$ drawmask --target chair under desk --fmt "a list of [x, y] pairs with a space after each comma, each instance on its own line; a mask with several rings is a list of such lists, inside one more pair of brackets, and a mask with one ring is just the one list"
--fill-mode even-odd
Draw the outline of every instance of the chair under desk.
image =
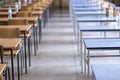
[[[110, 51], [115, 50], [120, 50], [120, 39], [118, 38], [114, 38], [100, 39], [84, 39], [86, 38], [83, 39], [84, 45], [84, 54], [83, 52], [84, 56], [84, 72], [85, 80], [88, 79], [86, 80], [90, 80], [90, 55], [91, 53], [89, 52], [93, 51], [108, 50], [112, 50]], [[118, 57], [120, 57], [119, 54]], [[99, 52], [98, 54], [100, 54]]]
[[[17, 48], [17, 46], [21, 43], [21, 39], [17, 39], [13, 38], [15, 39], [0, 39], [0, 45], [4, 46], [3, 47], [3, 49], [7, 49], [11, 51], [11, 64], [12, 76], [12, 80], [14, 80], [14, 69], [13, 56], [13, 49]], [[19, 64], [19, 63], [18, 62], [18, 64]], [[18, 72], [18, 74], [19, 74], [19, 73]]]
[[[6, 27], [11, 28], [19, 28], [22, 33], [23, 31], [24, 41], [24, 45], [25, 59], [25, 73], [27, 73], [27, 54], [26, 49], [27, 51], [26, 47], [26, 43], [27, 45], [26, 40], [26, 35], [27, 33], [26, 32], [30, 31], [30, 30], [32, 27], [32, 25], [16, 25], [18, 26], [14, 25], [1, 25], [0, 28], [4, 28], [4, 27], [8, 28]], [[29, 58], [29, 66], [31, 66], [31, 60], [30, 47], [30, 43], [28, 44], [29, 48], [28, 50]]]

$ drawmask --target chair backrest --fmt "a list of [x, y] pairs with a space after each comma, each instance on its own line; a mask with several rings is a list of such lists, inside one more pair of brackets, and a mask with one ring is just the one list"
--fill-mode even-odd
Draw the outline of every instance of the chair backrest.
[[13, 19], [9, 19], [8, 24], [11, 25], [24, 25], [28, 24], [28, 23], [27, 19], [22, 18], [24, 19], [20, 18], [11, 18]]
[[0, 28], [0, 38], [19, 38], [20, 34], [20, 32], [19, 28], [10, 28], [6, 27], [8, 28]]
[[17, 17], [30, 17], [30, 15], [31, 17], [30, 12], [26, 11], [21, 11], [17, 13]]
[[109, 8], [107, 6], [106, 11], [106, 17], [109, 17]]
[[4, 53], [3, 47], [4, 46], [0, 45], [0, 53], [1, 63], [3, 63], [3, 59]]
[[28, 6], [22, 6], [21, 11], [26, 11], [30, 12], [34, 9], [32, 7]]

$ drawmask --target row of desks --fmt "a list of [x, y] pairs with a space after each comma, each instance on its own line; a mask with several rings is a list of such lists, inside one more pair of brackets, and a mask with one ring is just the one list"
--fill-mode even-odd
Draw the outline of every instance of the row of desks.
[[[105, 16], [105, 13], [99, 13], [102, 11], [98, 11], [101, 9], [99, 8], [94, 8], [96, 9], [89, 7], [91, 8], [81, 8], [81, 6], [78, 6], [82, 4], [79, 4], [79, 5], [75, 7], [75, 5], [72, 7], [74, 7], [73, 9], [73, 13], [75, 17], [74, 18], [74, 22], [75, 20], [74, 25], [75, 27], [74, 28], [75, 36], [77, 37], [76, 42], [77, 40], [77, 49], [78, 54], [80, 54], [81, 67], [81, 71], [85, 73], [85, 80], [89, 80], [90, 78], [90, 54], [91, 54], [90, 52], [94, 50], [119, 50], [120, 48], [120, 41], [119, 37], [117, 38], [109, 38], [105, 39], [106, 37], [106, 32], [120, 32], [120, 30], [119, 26], [115, 25], [116, 26], [110, 26], [112, 27], [104, 25], [89, 26], [85, 26], [79, 25], [80, 23], [93, 22], [91, 23], [96, 22], [94, 23], [99, 22], [116, 22], [116, 19], [114, 18], [110, 19], [112, 18], [99, 17], [94, 18], [94, 17], [89, 19], [87, 18], [82, 18], [77, 16], [78, 15], [89, 15], [90, 12], [90, 15], [99, 15], [104, 14]], [[89, 39], [83, 38], [83, 32], [105, 32], [104, 35], [104, 37], [97, 39]], [[95, 77], [95, 80], [106, 80], [104, 79], [100, 79]], [[86, 7], [92, 6], [91, 4], [89, 5], [89, 4], [85, 4], [85, 7], [87, 5], [89, 6]], [[84, 51], [83, 48], [83, 44], [84, 46]], [[83, 70], [83, 65], [84, 67], [84, 71]], [[83, 3], [82, 7], [83, 7], [84, 5]], [[115, 55], [118, 56], [120, 55]], [[114, 56], [113, 54], [112, 56]], [[97, 69], [99, 69], [98, 67]], [[105, 76], [104, 74], [103, 76]], [[82, 12], [83, 11], [85, 12]], [[75, 24], [76, 23], [78, 24]]]
[[[44, 15], [44, 17], [45, 19], [47, 15], [43, 13], [45, 12], [41, 11], [32, 11], [31, 15], [32, 13], [33, 16], [37, 16], [35, 17], [14, 17], [11, 19], [26, 19], [28, 21], [29, 25], [16, 25], [18, 26], [14, 25], [0, 25], [1, 29], [3, 27], [8, 27], [13, 28], [11, 27], [16, 27], [20, 29], [20, 31], [24, 32], [24, 41], [25, 55], [27, 54], [26, 49], [26, 37], [25, 36], [27, 31], [29, 31], [33, 26], [33, 37], [37, 36], [38, 32], [39, 34], [39, 43], [41, 39], [40, 40], [41, 32], [41, 27], [42, 29], [41, 24], [41, 19], [42, 19], [44, 18], [40, 16], [43, 15]], [[22, 39], [0, 39], [0, 45], [3, 45], [4, 49], [10, 49], [11, 51], [11, 66], [12, 76], [12, 80], [14, 80], [14, 68], [13, 57], [12, 50], [14, 49], [20, 44], [21, 40]], [[0, 18], [0, 24], [8, 24], [9, 19], [6, 17], [7, 18], [4, 17], [2, 18]], [[36, 39], [35, 41], [34, 39], [34, 43], [35, 47], [34, 45], [34, 52], [36, 56], [36, 49], [35, 49], [37, 45], [37, 41], [36, 43], [37, 39], [38, 38], [33, 38]], [[27, 61], [26, 59], [25, 62], [25, 73], [27, 73]], [[0, 12], [0, 15], [8, 15], [8, 13], [6, 12]], [[0, 10], [3, 11], [7, 11], [7, 8], [1, 8]], [[36, 24], [38, 21], [38, 25], [37, 25], [39, 29], [37, 30]], [[14, 15], [18, 14], [14, 12], [12, 14]], [[11, 6], [9, 5], [5, 5], [5, 7]], [[28, 56], [25, 56], [25, 60], [27, 57]], [[11, 5], [12, 6], [14, 7], [15, 6]], [[14, 10], [14, 8], [11, 9]], [[10, 41], [11, 44], [9, 44]], [[49, 5], [51, 5], [50, 3]], [[19, 78], [17, 79], [19, 80]]]

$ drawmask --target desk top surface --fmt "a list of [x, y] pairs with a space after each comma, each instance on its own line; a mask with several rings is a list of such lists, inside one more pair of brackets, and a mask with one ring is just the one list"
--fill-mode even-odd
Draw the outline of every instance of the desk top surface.
[[92, 67], [92, 70], [94, 74], [95, 79], [98, 80], [120, 80], [120, 64], [94, 64], [90, 67]]
[[79, 4], [73, 4], [73, 7], [85, 7], [96, 6], [99, 4], [95, 3], [89, 3], [81, 4], [77, 3]]
[[95, 4], [96, 2], [97, 1], [92, 2], [85, 0], [80, 0], [82, 1], [78, 0], [69, 0], [72, 2], [70, 3], [77, 4]]
[[105, 15], [107, 13], [104, 11], [74, 11], [74, 15]]
[[9, 38], [10, 39], [4, 38], [0, 38], [0, 45], [3, 45], [3, 49], [4, 48], [8, 49], [15, 48], [20, 44], [21, 40], [22, 39], [12, 38], [11, 39]]
[[89, 7], [90, 8], [85, 8], [77, 7], [73, 7], [73, 10], [76, 11], [99, 11], [103, 9], [97, 7], [93, 8]]
[[113, 38], [109, 38], [105, 39], [106, 38], [103, 39], [99, 38], [101, 39], [96, 38], [98, 39], [83, 39], [85, 46], [87, 49], [120, 49], [120, 39]]
[[96, 18], [95, 17], [91, 18], [83, 18], [77, 17], [77, 22], [115, 22], [117, 20], [113, 18], [102, 17]]
[[110, 26], [100, 25], [96, 25], [94, 26], [80, 26], [79, 30], [80, 28], [80, 31], [120, 31], [120, 27], [116, 26]]

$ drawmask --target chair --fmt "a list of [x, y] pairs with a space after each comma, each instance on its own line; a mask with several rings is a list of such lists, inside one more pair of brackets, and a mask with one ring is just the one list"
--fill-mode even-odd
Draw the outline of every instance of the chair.
[[32, 7], [28, 6], [22, 6], [21, 11], [26, 11], [30, 12], [34, 9]]
[[1, 65], [0, 69], [0, 73], [1, 72], [4, 74], [0, 74], [0, 80], [3, 80], [3, 76], [5, 76], [5, 80], [7, 80], [7, 73], [8, 75], [8, 79], [10, 80], [10, 71], [8, 66], [7, 65], [8, 63], [3, 61], [4, 52], [7, 52], [3, 50], [3, 46], [1, 44], [0, 46], [0, 54], [1, 60], [0, 67]]
[[20, 11], [19, 13], [18, 11], [17, 17], [30, 17], [31, 16], [30, 12], [26, 11]]
[[15, 18], [11, 18], [13, 19], [9, 19], [8, 24], [11, 25], [24, 25], [28, 24], [27, 19]]
[[[25, 44], [24, 49], [26, 50], [26, 46], [25, 48], [26, 44], [26, 38], [28, 41], [28, 47], [29, 61], [29, 66], [31, 66], [31, 62], [30, 55], [31, 54], [30, 51], [30, 42], [31, 32], [30, 31], [22, 32], [21, 30], [20, 34], [20, 38], [23, 38], [24, 40], [24, 46]], [[17, 18], [13, 19], [9, 19], [9, 23], [8, 21], [9, 25], [27, 25], [28, 23], [27, 19], [20, 19], [22, 18], [18, 19], [20, 18]], [[27, 51], [25, 51], [25, 52], [26, 52]]]
[[[0, 38], [19, 38], [20, 36], [20, 32], [19, 28], [10, 28], [6, 27], [4, 28], [0, 28]], [[17, 48], [13, 49], [13, 56], [17, 56], [17, 60], [18, 70], [18, 80], [20, 79], [19, 68], [19, 54], [22, 48], [22, 41], [21, 43], [18, 47], [17, 45]], [[11, 56], [11, 51], [7, 49], [4, 49], [4, 54], [2, 55], [7, 56]], [[22, 62], [23, 58], [21, 56], [21, 71], [22, 69]], [[21, 55], [22, 55], [22, 54], [21, 53]]]
[[16, 38], [17, 37], [18, 39], [19, 35], [19, 29], [17, 28], [0, 28], [0, 38]]
[[109, 8], [106, 8], [106, 17], [109, 17]]

